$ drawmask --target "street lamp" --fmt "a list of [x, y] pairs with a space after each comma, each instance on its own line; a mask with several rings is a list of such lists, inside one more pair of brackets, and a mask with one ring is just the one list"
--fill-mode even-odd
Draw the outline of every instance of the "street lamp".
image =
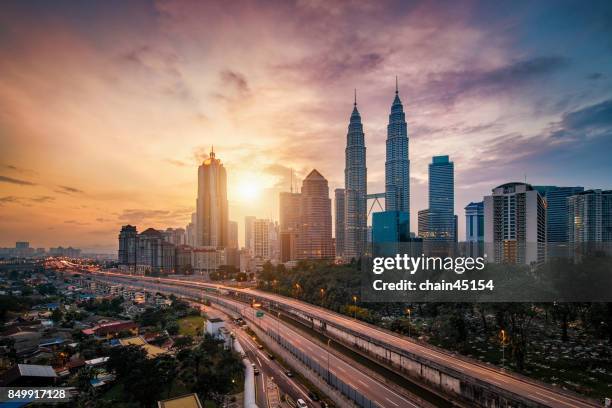
[[500, 340], [502, 348], [502, 369], [504, 368], [505, 364], [505, 345], [507, 337], [506, 338], [506, 333], [504, 329], [501, 329], [500, 334]]
[[356, 304], [357, 300], [357, 296], [354, 295], [352, 298], [353, 299], [354, 307], [354, 320], [356, 320], [356, 314], [357, 308]]
[[407, 307], [406, 312], [408, 315], [409, 321], [409, 325], [408, 329], [409, 333], [409, 337], [411, 337], [411, 309]]

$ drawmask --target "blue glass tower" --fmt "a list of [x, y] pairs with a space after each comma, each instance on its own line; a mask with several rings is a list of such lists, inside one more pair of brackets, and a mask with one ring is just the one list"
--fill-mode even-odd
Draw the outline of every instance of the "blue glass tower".
[[442, 241], [454, 241], [456, 233], [455, 228], [454, 203], [454, 163], [450, 161], [448, 156], [434, 156], [429, 166], [429, 221], [428, 225], [429, 231], [429, 240]]
[[538, 191], [545, 199], [547, 204], [546, 215], [546, 235], [548, 243], [566, 243], [569, 241], [568, 234], [568, 198], [584, 191], [584, 187], [577, 186], [573, 187], [543, 186], [534, 186], [534, 189]]
[[362, 256], [365, 250], [367, 239], [367, 182], [366, 151], [363, 128], [357, 105], [355, 92], [354, 106], [349, 122], [346, 142], [345, 157], [344, 222], [344, 244], [342, 256], [347, 260], [358, 259]]
[[395, 96], [392, 106], [387, 129], [386, 150], [385, 175], [385, 207], [386, 211], [401, 211], [406, 212], [410, 218], [410, 179], [409, 142], [407, 134], [407, 125], [403, 108], [398, 92], [397, 78]]

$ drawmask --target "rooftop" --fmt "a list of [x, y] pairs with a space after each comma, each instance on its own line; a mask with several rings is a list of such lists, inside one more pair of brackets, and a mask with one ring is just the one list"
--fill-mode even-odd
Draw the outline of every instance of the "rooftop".
[[158, 408], [202, 408], [202, 406], [196, 393], [166, 400], [158, 401]]

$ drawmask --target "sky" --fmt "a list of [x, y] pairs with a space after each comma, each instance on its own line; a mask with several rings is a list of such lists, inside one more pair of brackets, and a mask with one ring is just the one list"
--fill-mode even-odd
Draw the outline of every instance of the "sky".
[[278, 191], [289, 191], [292, 168], [296, 187], [314, 167], [329, 180], [330, 192], [343, 185], [346, 135], [355, 89], [365, 131], [369, 192], [383, 192], [386, 128], [397, 75], [408, 126], [411, 167], [411, 228], [416, 231], [416, 212], [427, 207], [427, 166], [432, 156], [448, 154], [455, 165], [455, 210], [459, 217], [460, 238], [464, 233], [464, 207], [471, 201], [479, 201], [496, 186], [509, 181], [525, 181], [535, 185], [579, 185], [589, 188], [612, 188], [612, 2], [604, 1], [479, 2], [475, 1], [230, 1], [6, 1], [0, 4], [0, 246], [14, 246], [15, 241], [28, 240], [33, 247], [75, 246], [94, 252], [116, 252], [118, 230], [127, 222], [145, 228], [185, 227], [193, 211], [197, 189], [197, 167], [213, 147], [228, 171], [230, 218], [239, 222], [242, 243], [245, 215], [278, 219]]

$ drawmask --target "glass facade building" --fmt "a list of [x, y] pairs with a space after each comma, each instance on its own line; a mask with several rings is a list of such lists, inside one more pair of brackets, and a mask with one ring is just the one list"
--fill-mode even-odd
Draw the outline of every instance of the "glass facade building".
[[386, 211], [382, 212], [373, 213], [372, 220], [372, 240], [374, 244], [401, 242], [406, 242], [409, 238], [409, 217], [407, 212], [399, 211]]
[[454, 163], [450, 161], [448, 156], [434, 156], [429, 166], [429, 205], [428, 240], [443, 241], [455, 241], [456, 234], [455, 229], [454, 202]]
[[385, 173], [385, 207], [386, 211], [402, 211], [407, 213], [410, 219], [410, 181], [409, 140], [407, 134], [407, 125], [401, 101], [398, 94], [398, 89], [396, 84], [395, 98], [392, 105], [387, 129], [386, 150]]
[[568, 198], [584, 191], [584, 187], [533, 186], [545, 199], [547, 204], [547, 243], [565, 243], [569, 242], [568, 229]]
[[[367, 238], [367, 183], [366, 150], [362, 123], [355, 98], [354, 108], [351, 115], [346, 139], [345, 162], [344, 218], [344, 233], [342, 238], [342, 254], [335, 253], [347, 260], [358, 259], [364, 254]], [[336, 241], [339, 236], [336, 232]]]
[[466, 242], [484, 242], [484, 203], [482, 202], [471, 202], [465, 207], [466, 225]]

